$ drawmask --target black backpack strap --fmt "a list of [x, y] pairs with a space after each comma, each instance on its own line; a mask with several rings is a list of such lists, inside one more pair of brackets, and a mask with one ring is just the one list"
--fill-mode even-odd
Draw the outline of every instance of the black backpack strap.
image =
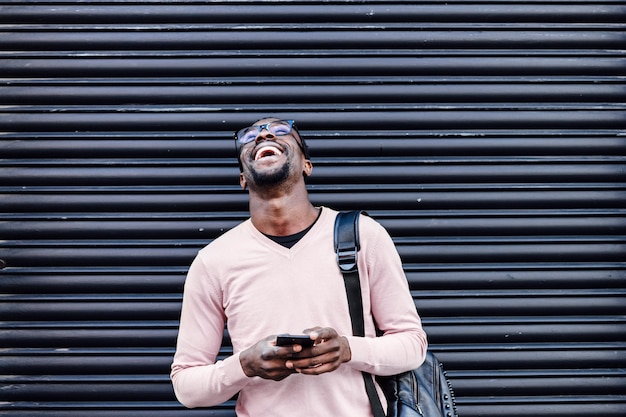
[[363, 306], [361, 296], [361, 289], [357, 263], [360, 246], [358, 228], [358, 222], [360, 211], [356, 210], [354, 211], [338, 213], [335, 221], [334, 238], [334, 244], [338, 265], [343, 275], [348, 301], [349, 308], [352, 324], [353, 335], [363, 337], [365, 336], [364, 327]]
[[[334, 244], [338, 265], [343, 275], [352, 325], [353, 335], [363, 337], [365, 336], [362, 296], [358, 268], [358, 252], [360, 248], [358, 224], [361, 211], [356, 210], [348, 212], [341, 212], [336, 216], [334, 231]], [[385, 413], [376, 390], [372, 374], [362, 372], [367, 394], [371, 404], [374, 417], [385, 417]]]

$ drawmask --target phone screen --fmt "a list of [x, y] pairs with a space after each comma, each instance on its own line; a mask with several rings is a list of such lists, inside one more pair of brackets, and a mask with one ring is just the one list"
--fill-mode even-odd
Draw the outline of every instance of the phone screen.
[[276, 345], [281, 346], [287, 346], [296, 344], [304, 347], [308, 347], [313, 346], [314, 342], [309, 335], [300, 335], [282, 334], [277, 336]]

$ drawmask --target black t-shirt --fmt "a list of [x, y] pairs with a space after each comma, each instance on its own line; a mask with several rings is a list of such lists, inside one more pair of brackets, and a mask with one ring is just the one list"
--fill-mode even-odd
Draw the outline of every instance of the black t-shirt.
[[267, 237], [277, 243], [287, 248], [293, 247], [301, 238], [305, 236], [308, 231], [313, 227], [319, 218], [321, 214], [322, 209], [320, 209], [318, 216], [315, 220], [310, 226], [303, 230], [297, 233], [291, 235], [285, 236], [275, 236], [264, 234]]

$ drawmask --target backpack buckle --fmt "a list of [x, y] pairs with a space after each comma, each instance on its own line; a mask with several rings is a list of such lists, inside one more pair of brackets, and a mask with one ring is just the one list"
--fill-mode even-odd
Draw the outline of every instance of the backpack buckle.
[[348, 248], [337, 248], [337, 260], [340, 270], [347, 273], [356, 272], [358, 268], [357, 265], [357, 256], [358, 252], [356, 247], [352, 247]]

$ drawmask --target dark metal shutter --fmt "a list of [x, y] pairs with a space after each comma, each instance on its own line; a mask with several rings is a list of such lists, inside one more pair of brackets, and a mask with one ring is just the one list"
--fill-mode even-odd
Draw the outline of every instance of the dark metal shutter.
[[0, 1], [0, 260], [0, 416], [132, 416], [234, 415], [231, 403], [209, 410], [185, 410], [175, 402], [168, 376], [175, 341], [182, 286], [187, 266], [199, 248], [247, 216], [247, 196], [238, 189], [231, 130], [268, 114], [296, 119], [310, 145], [315, 166], [309, 189], [315, 202], [341, 209], [364, 208], [387, 227], [396, 241], [432, 347], [448, 368], [462, 416], [622, 416], [626, 414], [625, 179], [625, 4], [621, 1], [331, 1], [272, 2], [258, 1]]

